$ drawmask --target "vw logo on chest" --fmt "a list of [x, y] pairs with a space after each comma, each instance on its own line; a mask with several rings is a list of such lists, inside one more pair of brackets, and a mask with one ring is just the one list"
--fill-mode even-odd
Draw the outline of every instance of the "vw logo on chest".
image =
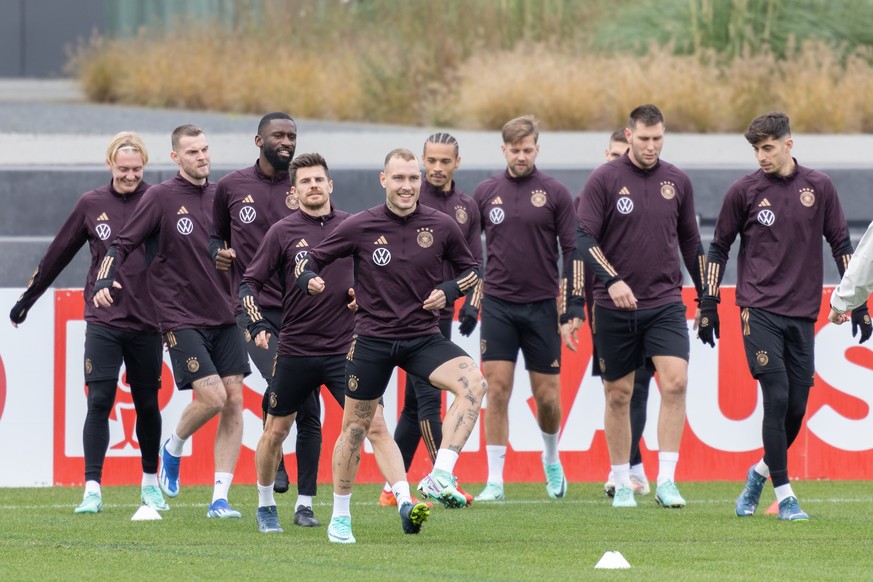
[[193, 231], [193, 223], [190, 218], [182, 217], [177, 222], [177, 228], [178, 232], [185, 236], [190, 235]]
[[252, 223], [255, 219], [257, 215], [254, 207], [250, 206], [245, 206], [240, 209], [239, 216], [241, 221], [246, 224]]
[[106, 241], [111, 235], [111, 228], [109, 224], [103, 223], [98, 223], [95, 228], [97, 234], [100, 239]]
[[491, 209], [489, 213], [489, 217], [492, 223], [496, 225], [502, 223], [505, 217], [504, 211], [501, 207], [497, 207]]
[[373, 255], [373, 260], [376, 265], [381, 266], [387, 266], [391, 259], [391, 255], [390, 251], [386, 248], [381, 247], [374, 250]]
[[623, 214], [628, 214], [632, 212], [634, 207], [633, 199], [625, 196], [618, 198], [616, 203], [616, 207], [619, 212]]
[[761, 224], [765, 226], [769, 227], [773, 225], [775, 221], [775, 214], [771, 210], [765, 209], [758, 212], [757, 217], [757, 221]]

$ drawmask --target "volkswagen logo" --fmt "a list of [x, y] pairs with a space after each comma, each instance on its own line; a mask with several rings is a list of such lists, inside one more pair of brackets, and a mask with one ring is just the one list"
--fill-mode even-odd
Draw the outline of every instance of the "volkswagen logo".
[[373, 255], [373, 260], [376, 265], [381, 266], [387, 266], [391, 259], [391, 255], [389, 249], [380, 247], [374, 250]]
[[492, 223], [496, 225], [502, 223], [505, 217], [504, 212], [502, 208], [497, 207], [492, 209], [489, 213], [489, 217]]
[[628, 214], [633, 211], [634, 205], [632, 199], [628, 197], [625, 196], [618, 198], [616, 205], [617, 210], [623, 214]]
[[190, 218], [182, 217], [177, 222], [177, 230], [183, 235], [190, 235], [193, 231], [193, 223]]
[[97, 234], [100, 239], [106, 241], [111, 235], [111, 228], [109, 224], [103, 223], [98, 223], [95, 228]]
[[256, 213], [255, 209], [251, 206], [245, 206], [240, 209], [239, 216], [241, 221], [246, 224], [252, 223], [256, 217]]
[[757, 217], [758, 222], [763, 225], [769, 227], [773, 225], [775, 221], [775, 214], [771, 210], [765, 209], [758, 212]]
[[295, 264], [298, 264], [308, 256], [308, 251], [304, 250], [299, 252], [295, 255]]

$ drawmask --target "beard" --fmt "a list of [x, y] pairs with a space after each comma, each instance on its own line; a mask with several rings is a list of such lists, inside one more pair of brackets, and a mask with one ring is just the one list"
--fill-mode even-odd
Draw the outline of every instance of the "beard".
[[280, 156], [278, 150], [264, 149], [264, 155], [269, 164], [277, 171], [288, 171], [290, 163], [294, 156], [295, 150], [293, 149], [288, 150], [290, 155], [289, 155], [287, 160]]

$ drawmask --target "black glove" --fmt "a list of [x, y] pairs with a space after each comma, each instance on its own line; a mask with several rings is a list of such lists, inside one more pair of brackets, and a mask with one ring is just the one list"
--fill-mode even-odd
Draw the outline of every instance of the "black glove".
[[873, 325], [869, 314], [867, 305], [865, 304], [853, 310], [851, 315], [852, 327], [852, 336], [855, 337], [860, 327], [861, 334], [859, 344], [862, 344], [868, 340], [873, 334]]
[[714, 347], [716, 342], [713, 340], [719, 338], [720, 330], [720, 323], [717, 309], [718, 301], [715, 297], [705, 296], [699, 301], [700, 315], [700, 321], [698, 329], [698, 337], [704, 344], [708, 344]]
[[478, 310], [467, 302], [465, 302], [460, 311], [459, 316], [460, 325], [459, 328], [459, 332], [464, 336], [470, 336], [475, 329], [478, 322]]
[[13, 307], [10, 312], [10, 320], [16, 324], [20, 324], [24, 322], [28, 313], [29, 309], [27, 305], [23, 301], [18, 301]]

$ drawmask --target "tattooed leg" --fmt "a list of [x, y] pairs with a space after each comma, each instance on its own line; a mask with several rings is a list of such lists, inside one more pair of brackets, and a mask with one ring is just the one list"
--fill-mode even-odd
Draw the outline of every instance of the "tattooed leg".
[[459, 453], [475, 427], [486, 388], [486, 383], [479, 369], [468, 356], [453, 359], [437, 368], [428, 379], [434, 386], [452, 393], [455, 398], [444, 419], [443, 441], [441, 447]]
[[335, 493], [342, 495], [350, 494], [360, 464], [362, 444], [368, 432], [377, 408], [378, 400], [358, 400], [346, 397], [343, 415], [342, 431], [335, 444], [332, 463]]

